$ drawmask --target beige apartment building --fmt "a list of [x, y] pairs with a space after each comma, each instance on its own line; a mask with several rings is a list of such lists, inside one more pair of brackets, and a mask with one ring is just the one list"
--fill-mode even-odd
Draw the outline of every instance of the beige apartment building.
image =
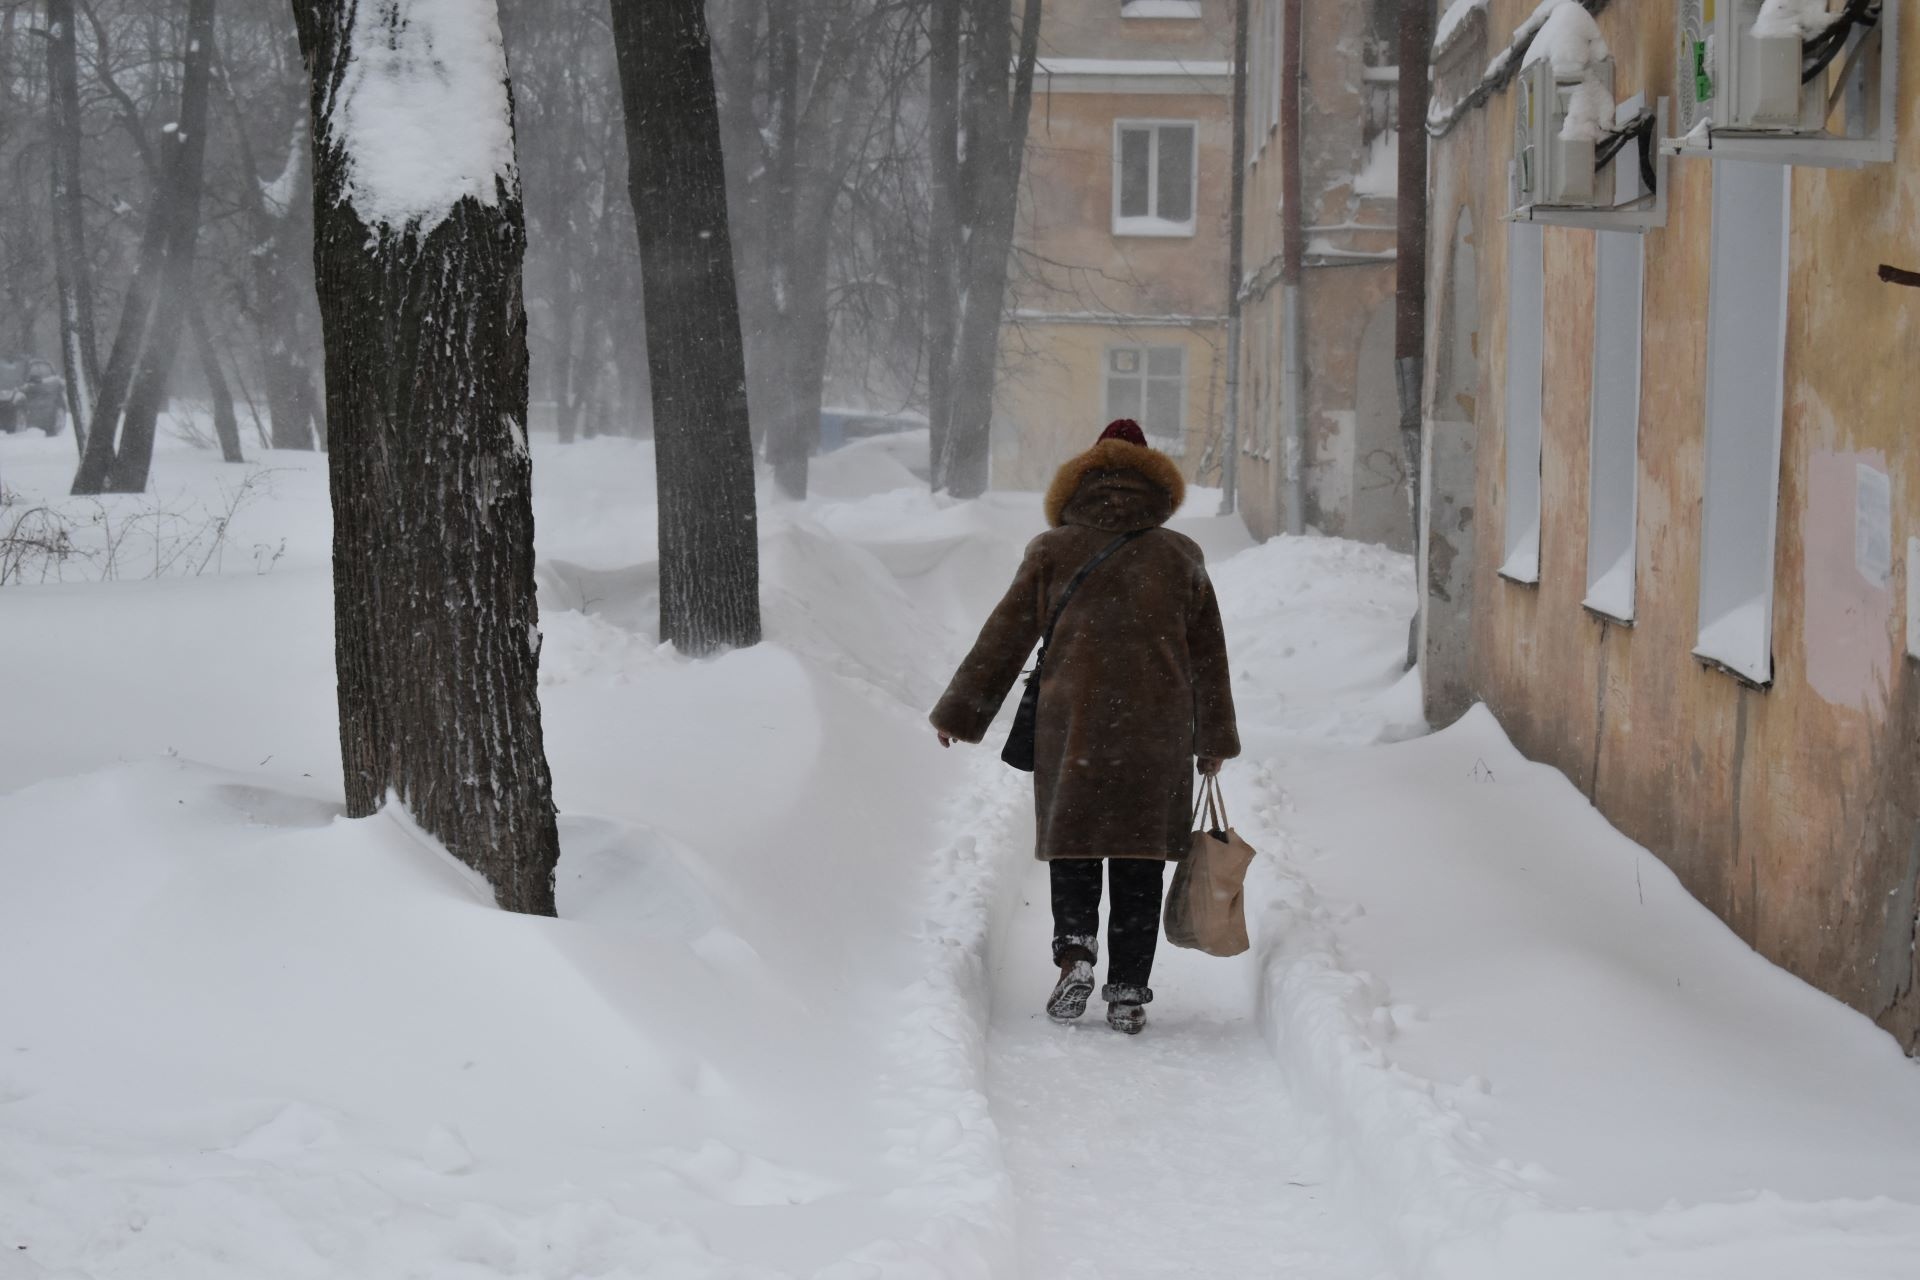
[[1004, 328], [993, 434], [993, 483], [1000, 488], [1044, 488], [1063, 459], [1086, 447], [1111, 417], [1139, 419], [1153, 443], [1181, 461], [1190, 478], [1217, 471], [1224, 410], [1231, 122], [1231, 0], [1048, 0], [1044, 14], [1011, 276], [1012, 302]]

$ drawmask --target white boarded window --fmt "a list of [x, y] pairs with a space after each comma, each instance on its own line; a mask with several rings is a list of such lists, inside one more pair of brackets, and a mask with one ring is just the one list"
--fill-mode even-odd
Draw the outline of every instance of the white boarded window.
[[1118, 346], [1107, 348], [1105, 384], [1106, 408], [1103, 417], [1110, 419], [1131, 418], [1139, 422], [1153, 447], [1177, 457], [1185, 452], [1186, 350], [1179, 346]]
[[1713, 164], [1712, 237], [1707, 336], [1705, 456], [1698, 639], [1694, 653], [1758, 684], [1770, 682], [1774, 556], [1782, 426], [1787, 290], [1787, 246], [1791, 167], [1717, 160]]
[[1115, 234], [1154, 236], [1192, 236], [1195, 230], [1196, 126], [1191, 122], [1120, 122], [1115, 125], [1113, 230]]
[[1595, 326], [1590, 431], [1589, 513], [1586, 608], [1628, 623], [1634, 619], [1638, 424], [1641, 380], [1644, 238], [1638, 234], [1602, 231], [1596, 235]]
[[1505, 422], [1506, 442], [1506, 489], [1504, 509], [1504, 556], [1500, 574], [1523, 584], [1539, 582], [1541, 514], [1541, 437], [1543, 350], [1544, 278], [1542, 228], [1530, 223], [1512, 223], [1508, 231], [1508, 303]]

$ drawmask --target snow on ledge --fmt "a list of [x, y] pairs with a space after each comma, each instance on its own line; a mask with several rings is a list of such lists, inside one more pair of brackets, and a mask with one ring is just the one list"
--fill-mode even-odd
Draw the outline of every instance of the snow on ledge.
[[1226, 61], [1191, 61], [1175, 59], [1118, 59], [1041, 57], [1037, 62], [1038, 72], [1043, 75], [1060, 76], [1095, 76], [1220, 78], [1232, 76], [1232, 65]]
[[352, 20], [345, 73], [326, 110], [329, 132], [347, 156], [346, 199], [366, 224], [399, 230], [412, 226], [423, 234], [441, 222], [461, 199], [472, 198], [489, 207], [497, 203], [500, 183], [517, 183], [504, 46], [495, 0], [362, 0]]
[[1121, 12], [1122, 19], [1198, 19], [1202, 17], [1202, 5], [1199, 0], [1124, 0]]

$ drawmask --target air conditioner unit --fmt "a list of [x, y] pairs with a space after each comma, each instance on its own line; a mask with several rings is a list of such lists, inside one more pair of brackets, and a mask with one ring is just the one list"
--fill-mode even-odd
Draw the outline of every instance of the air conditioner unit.
[[[1613, 207], [1611, 193], [1602, 194], [1595, 170], [1595, 142], [1589, 139], [1570, 140], [1562, 136], [1574, 93], [1584, 77], [1557, 77], [1550, 59], [1543, 58], [1524, 66], [1518, 80], [1512, 172], [1512, 207], [1517, 216], [1535, 208], [1588, 209]], [[1590, 69], [1612, 93], [1613, 63], [1605, 59]]]
[[[1832, 31], [1844, 41], [1840, 50], [1813, 51], [1814, 71], [1809, 72], [1809, 41], [1796, 32], [1756, 35], [1753, 30], [1766, 0], [1677, 0], [1676, 107], [1678, 135], [1662, 145], [1671, 154], [1715, 152], [1731, 158], [1818, 165], [1853, 165], [1892, 158], [1898, 0], [1885, 0], [1867, 7], [1868, 19], [1835, 26]], [[1826, 0], [1835, 18], [1848, 11], [1848, 0]]]

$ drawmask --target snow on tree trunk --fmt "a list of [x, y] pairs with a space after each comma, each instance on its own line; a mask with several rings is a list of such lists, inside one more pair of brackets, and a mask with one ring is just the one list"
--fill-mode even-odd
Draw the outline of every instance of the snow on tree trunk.
[[155, 198], [143, 244], [139, 269], [125, 299], [120, 329], [102, 383], [73, 489], [76, 494], [143, 492], [147, 483], [159, 413], [164, 407], [183, 325], [178, 322], [190, 290], [203, 187], [214, 27], [214, 0], [189, 0], [179, 117], [165, 127]]
[[710, 42], [702, 0], [612, 0], [614, 43], [626, 112], [630, 194], [638, 230], [659, 489], [660, 638], [694, 655], [760, 640], [757, 521], [743, 349], [732, 256]]
[[483, 874], [508, 910], [551, 915], [558, 840], [537, 688], [540, 639], [535, 595], [531, 470], [526, 438], [528, 359], [521, 273], [525, 247], [505, 59], [493, 0], [295, 0], [294, 12], [313, 89], [316, 267], [326, 358], [339, 717], [349, 813], [368, 816], [393, 794], [458, 858]]
[[48, 0], [49, 101], [52, 110], [51, 147], [52, 246], [60, 311], [61, 351], [69, 412], [75, 427], [75, 443], [84, 456], [86, 430], [92, 419], [99, 374], [90, 259], [85, 246], [81, 160], [81, 116], [78, 92], [77, 38], [73, 0]]

